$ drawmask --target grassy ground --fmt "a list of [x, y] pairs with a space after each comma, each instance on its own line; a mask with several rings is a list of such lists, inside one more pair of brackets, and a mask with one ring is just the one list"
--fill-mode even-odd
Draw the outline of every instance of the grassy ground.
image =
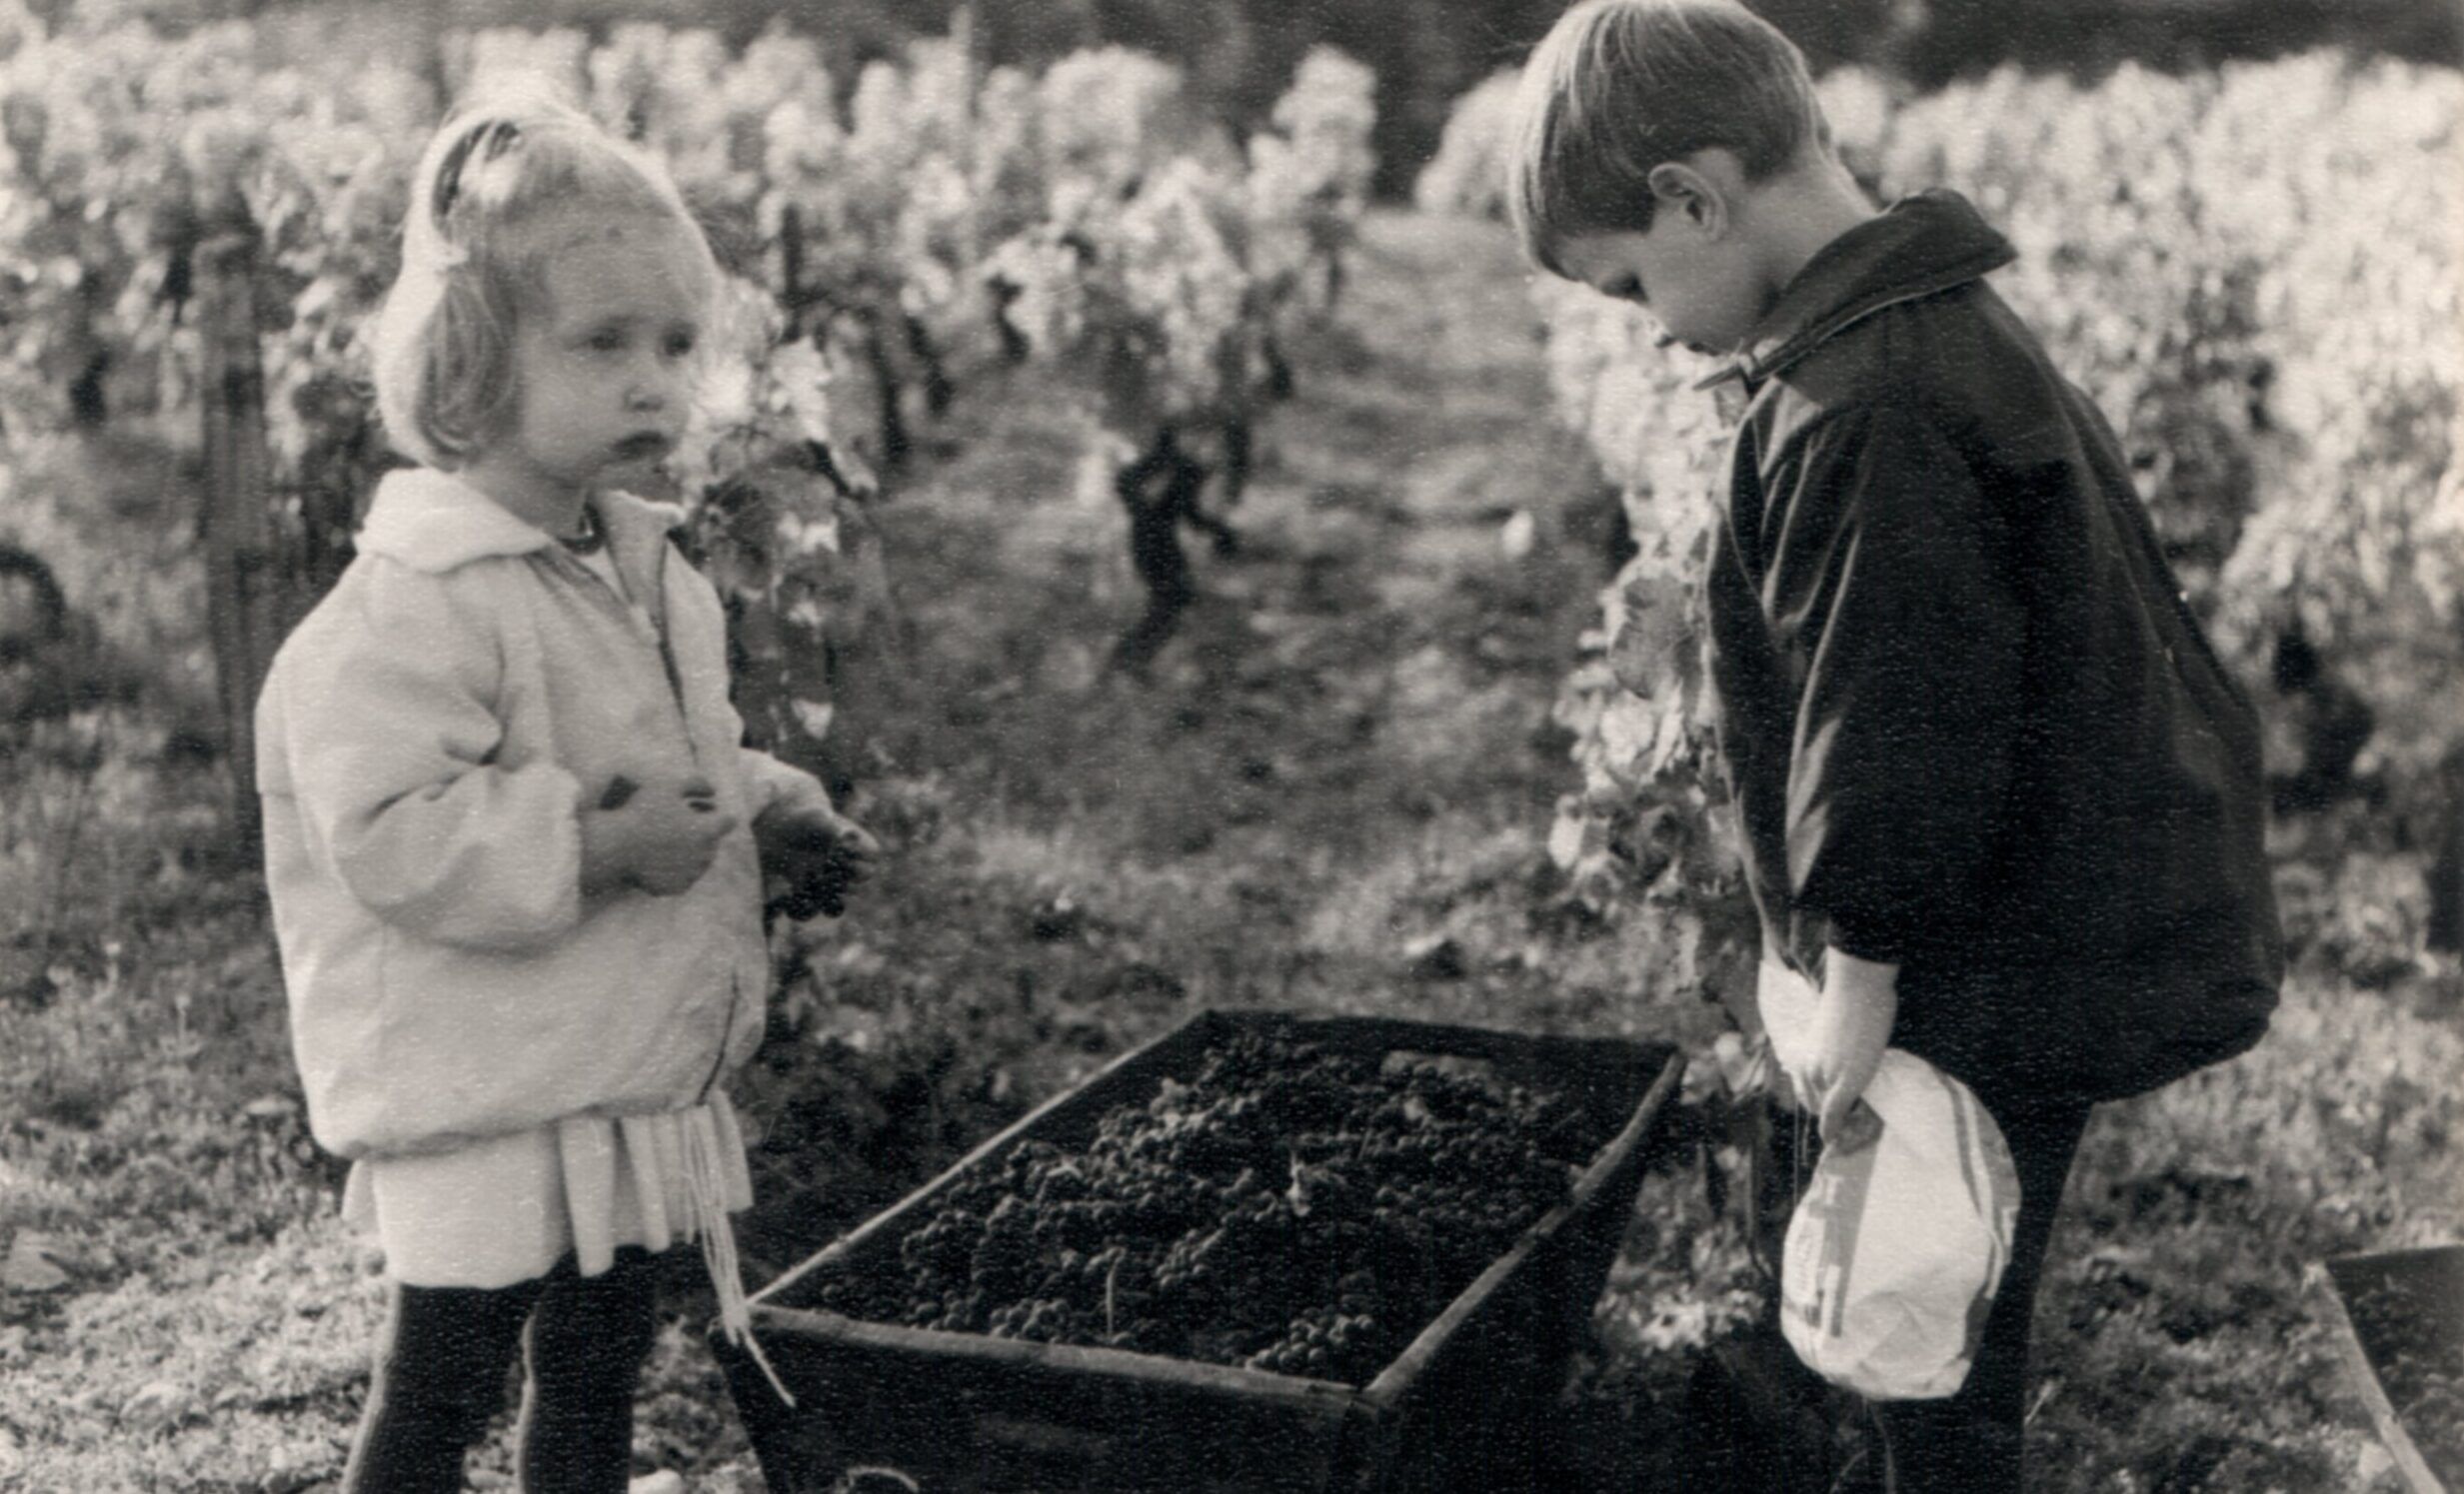
[[[905, 1190], [1004, 1119], [1204, 1005], [1286, 1004], [1563, 1031], [1710, 1036], [1710, 1009], [1641, 1010], [1624, 994], [1651, 951], [1561, 903], [1539, 839], [1570, 772], [1547, 711], [1604, 569], [1604, 495], [1581, 452], [1550, 432], [1517, 268], [1493, 231], [1385, 218], [1374, 222], [1338, 335], [1302, 350], [1300, 400], [1272, 416], [1235, 559], [1198, 558], [1206, 599], [1143, 683], [1105, 670], [1106, 649], [1138, 608], [1109, 496], [1081, 497], [1074, 428], [1041, 393], [962, 407], [949, 443], [880, 515], [904, 622], [859, 659], [839, 721], [853, 805], [894, 847], [884, 875], [837, 926], [813, 932], [764, 1054], [744, 1081], [763, 1203], [745, 1231], [750, 1274], [766, 1277]], [[206, 780], [163, 768], [146, 803], [99, 816], [37, 985], [0, 1000], [0, 1238], [16, 1263], [0, 1296], [0, 1490], [304, 1490], [330, 1480], [356, 1413], [381, 1296], [374, 1260], [333, 1219], [334, 1172], [304, 1140], [284, 1050], [280, 997], [250, 874], [216, 857]], [[2241, 1062], [2096, 1118], [2040, 1302], [2042, 1378], [2031, 1441], [2042, 1491], [2393, 1489], [2303, 1296], [2302, 1266], [2324, 1255], [2464, 1235], [2464, 1166], [2453, 1143], [2464, 1054], [2451, 987], [2402, 958], [2371, 962], [2367, 989], [2324, 960], [2293, 986], [2277, 1033]], [[1752, 1299], [1734, 1220], [1711, 1216], [1697, 1163], [1652, 1176], [1562, 1414], [1570, 1458], [1600, 1490], [1697, 1488], [1700, 1457], [1681, 1420], [1687, 1374]], [[708, 1306], [682, 1268], [642, 1401], [637, 1460], [713, 1492], [761, 1487], [727, 1397], [694, 1333]], [[2383, 882], [2310, 887], [2300, 913], [2332, 952], [2400, 945], [2418, 920], [2398, 859]], [[474, 1462], [480, 1487], [506, 1486], [503, 1430]], [[11, 791], [59, 803], [62, 782], [26, 774]], [[10, 832], [30, 845], [35, 815], [17, 802]]]

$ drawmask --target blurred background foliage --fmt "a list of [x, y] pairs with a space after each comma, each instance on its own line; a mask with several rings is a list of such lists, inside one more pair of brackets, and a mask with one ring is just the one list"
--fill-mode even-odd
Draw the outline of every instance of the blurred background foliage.
[[[988, 63], [1042, 64], [1081, 48], [1115, 42], [1155, 52], [1186, 68], [1195, 98], [1230, 126], [1254, 129], [1311, 45], [1330, 44], [1373, 67], [1380, 81], [1376, 143], [1380, 195], [1398, 198], [1433, 152], [1452, 100], [1496, 69], [1518, 62], [1567, 0], [972, 0], [977, 45]], [[2171, 72], [2325, 47], [2424, 61], [2464, 63], [2464, 0], [1747, 0], [1800, 44], [1818, 69], [1848, 63], [1893, 73], [1924, 89], [2008, 63], [2093, 79], [2128, 61]], [[270, 49], [358, 48], [393, 57], [451, 29], [507, 25], [601, 29], [632, 19], [714, 28], [736, 45], [778, 21], [824, 41], [832, 67], [853, 71], [918, 36], [946, 34], [966, 0], [331, 0], [287, 4], [256, 0], [39, 0], [30, 8], [46, 18], [144, 17], [166, 31], [221, 19], [256, 19]]]

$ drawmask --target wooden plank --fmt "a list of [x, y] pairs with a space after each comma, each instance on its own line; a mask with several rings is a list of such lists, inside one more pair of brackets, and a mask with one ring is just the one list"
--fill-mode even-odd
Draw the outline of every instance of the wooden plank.
[[1625, 1128], [1602, 1148], [1575, 1187], [1569, 1201], [1550, 1211], [1466, 1288], [1366, 1389], [1369, 1400], [1382, 1405], [1392, 1404], [1443, 1349], [1460, 1327], [1537, 1251], [1598, 1202], [1603, 1188], [1639, 1152], [1639, 1144], [1683, 1072], [1681, 1057], [1671, 1055], [1643, 1100], [1638, 1102]]
[[1309, 1411], [1351, 1395], [1352, 1386], [1232, 1366], [1101, 1346], [1043, 1342], [878, 1323], [824, 1310], [784, 1308], [774, 1304], [755, 1304], [754, 1317], [767, 1345], [775, 1336], [800, 1335], [827, 1339], [851, 1348], [889, 1353], [915, 1353], [1036, 1375], [1119, 1377], [1166, 1384], [1230, 1399], [1266, 1402]]
[[773, 1339], [767, 1352], [800, 1401], [792, 1410], [777, 1405], [759, 1371], [719, 1337], [713, 1340], [740, 1405], [752, 1400], [745, 1418], [773, 1490], [826, 1488], [851, 1463], [893, 1468], [935, 1490], [1004, 1487], [1147, 1489], [1184, 1494], [1211, 1487], [1312, 1490], [1337, 1486], [1354, 1408], [1346, 1387], [1264, 1387], [1266, 1393], [1226, 1394], [1205, 1376], [1089, 1372], [1064, 1357], [1038, 1365], [997, 1355], [951, 1354], [902, 1336], [836, 1335]]
[[255, 776], [254, 708], [282, 635], [281, 574], [272, 534], [273, 467], [267, 436], [265, 377], [258, 331], [260, 237], [236, 188], [226, 183], [211, 205], [193, 252], [196, 321], [200, 330], [201, 544], [205, 563], [208, 621], [238, 834], [253, 847], [260, 823]]
[[[2394, 1408], [2347, 1307], [2347, 1297], [2357, 1297], [2366, 1285], [2377, 1285], [2387, 1274], [2378, 1264], [2394, 1257], [2348, 1257], [2310, 1266], [2308, 1274], [2351, 1388], [2360, 1400], [2411, 1494], [2450, 1494], [2445, 1485], [2429, 1467]], [[2436, 1252], [2403, 1252], [2410, 1256], [2425, 1256]]]

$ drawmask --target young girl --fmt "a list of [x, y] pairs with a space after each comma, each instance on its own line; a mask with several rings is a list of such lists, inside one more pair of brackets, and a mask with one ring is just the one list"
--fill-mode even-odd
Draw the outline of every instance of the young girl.
[[354, 1160], [344, 1211], [381, 1240], [392, 1292], [369, 1398], [344, 1480], [347, 1491], [452, 1490], [500, 1398], [518, 1337], [525, 1357], [520, 1476], [531, 1494], [627, 1487], [635, 1378], [654, 1331], [651, 1259], [677, 1241], [699, 1238], [732, 1327], [744, 1321], [727, 1214], [751, 1202], [744, 1146], [723, 1083], [759, 1043], [771, 968], [762, 927], [763, 856], [835, 841], [858, 876], [874, 847], [811, 776], [740, 745], [719, 598], [665, 538], [681, 515], [622, 492], [625, 477], [670, 451], [684, 431], [700, 328], [720, 275], [706, 241], [663, 171], [561, 103], [526, 97], [462, 110], [425, 151], [406, 221], [404, 267], [376, 329], [378, 395], [392, 440], [421, 464], [381, 483], [345, 577], [280, 651], [258, 708], [269, 884], [312, 1126], [321, 1144]]

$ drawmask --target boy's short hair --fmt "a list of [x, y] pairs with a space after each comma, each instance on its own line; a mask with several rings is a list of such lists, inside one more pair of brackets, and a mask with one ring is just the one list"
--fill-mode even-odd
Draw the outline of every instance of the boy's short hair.
[[1512, 111], [1506, 203], [1526, 257], [1552, 274], [1564, 274], [1555, 252], [1568, 239], [1585, 233], [1649, 230], [1655, 205], [1647, 177], [1654, 166], [1715, 146], [1733, 151], [1749, 180], [1759, 180], [1792, 165], [1809, 145], [1827, 150], [1828, 134], [1805, 62], [1793, 42], [1735, 0], [1586, 0], [1559, 18], [1525, 64]]
[[518, 406], [513, 354], [516, 317], [539, 307], [559, 235], [550, 231], [577, 209], [598, 209], [672, 223], [715, 294], [720, 274], [705, 233], [670, 177], [652, 157], [611, 135], [542, 80], [514, 77], [457, 110], [438, 130], [415, 169], [405, 221], [402, 268], [374, 324], [370, 359], [380, 414], [393, 446], [415, 460], [446, 471], [460, 466], [506, 430]]

